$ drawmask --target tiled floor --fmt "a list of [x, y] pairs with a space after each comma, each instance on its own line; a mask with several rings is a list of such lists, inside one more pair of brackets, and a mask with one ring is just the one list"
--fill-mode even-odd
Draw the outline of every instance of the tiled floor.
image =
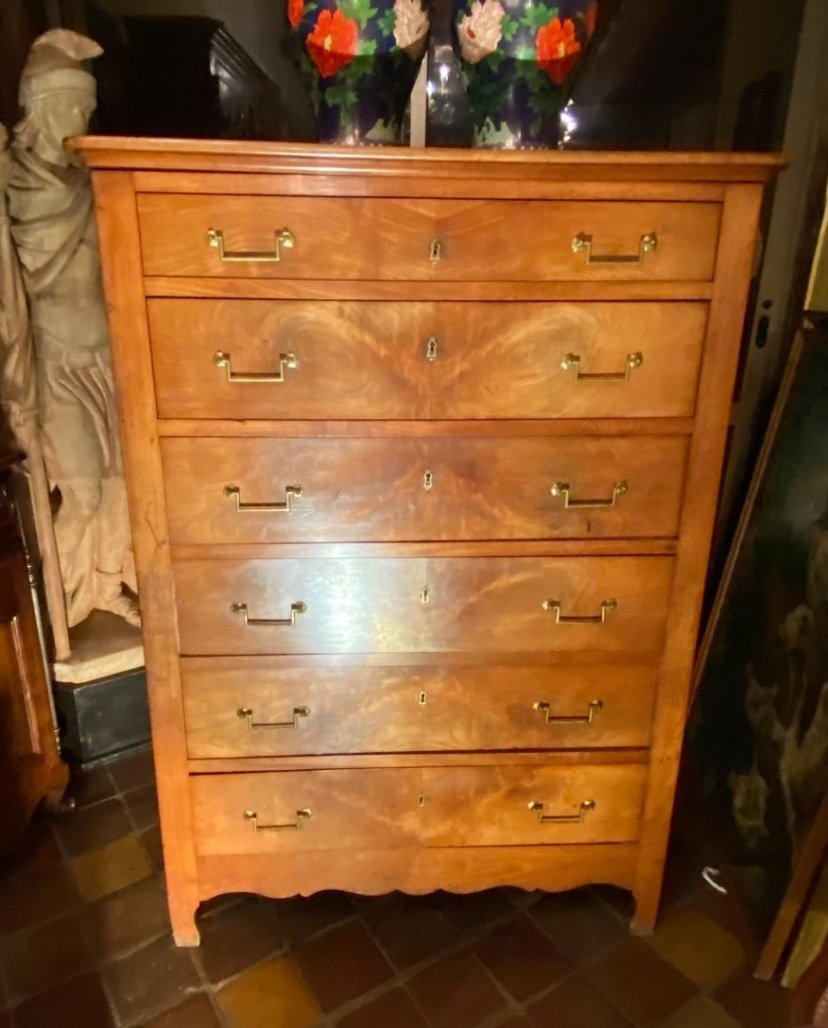
[[171, 941], [166, 912], [151, 760], [146, 751], [98, 767], [75, 781], [79, 811], [56, 822], [35, 821], [25, 849], [0, 866], [0, 1028], [426, 1028], [787, 1028], [788, 993], [750, 978], [757, 945], [736, 905], [698, 885], [698, 860], [684, 848], [674, 847], [668, 867], [665, 912], [656, 934], [648, 940], [631, 938], [626, 930], [627, 899], [620, 891], [600, 888], [555, 896], [501, 889], [467, 896], [360, 898], [334, 892], [280, 902], [238, 895], [214, 901], [201, 919], [202, 945], [198, 950], [177, 950]]

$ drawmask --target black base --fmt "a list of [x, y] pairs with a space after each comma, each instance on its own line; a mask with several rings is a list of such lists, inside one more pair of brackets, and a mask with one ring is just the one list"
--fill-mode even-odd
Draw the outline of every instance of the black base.
[[86, 764], [146, 744], [150, 739], [150, 729], [145, 669], [141, 668], [78, 684], [55, 682], [55, 697], [61, 736], [61, 746], [66, 756], [75, 763]]

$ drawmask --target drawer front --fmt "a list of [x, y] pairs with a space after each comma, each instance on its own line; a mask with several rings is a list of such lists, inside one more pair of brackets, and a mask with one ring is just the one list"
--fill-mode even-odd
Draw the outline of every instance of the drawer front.
[[692, 416], [708, 308], [704, 303], [466, 303], [197, 300], [149, 299], [148, 309], [159, 416], [166, 418], [348, 419], [421, 419], [649, 417]]
[[198, 759], [314, 754], [632, 747], [648, 746], [656, 670], [650, 667], [591, 666], [586, 668], [531, 666], [499, 667], [301, 667], [269, 669], [265, 658], [233, 668], [231, 660], [184, 658], [181, 665], [189, 757]]
[[676, 535], [687, 444], [683, 438], [557, 438], [237, 439], [163, 439], [162, 452], [172, 542], [213, 544], [297, 541], [370, 541], [645, 537], [667, 537]]
[[662, 645], [674, 562], [668, 557], [532, 558], [387, 558], [231, 560], [183, 560], [174, 562], [180, 648], [184, 655], [406, 652], [511, 652], [606, 651], [655, 656]]
[[146, 275], [343, 280], [526, 281], [573, 280], [710, 280], [713, 276], [721, 209], [719, 204], [670, 202], [574, 202], [185, 195], [144, 194], [137, 199]]
[[579, 765], [547, 767], [517, 766], [292, 771], [193, 776], [190, 780], [196, 848], [199, 855], [208, 855], [431, 846], [573, 844], [591, 842], [628, 842], [637, 837], [647, 768], [637, 765]]

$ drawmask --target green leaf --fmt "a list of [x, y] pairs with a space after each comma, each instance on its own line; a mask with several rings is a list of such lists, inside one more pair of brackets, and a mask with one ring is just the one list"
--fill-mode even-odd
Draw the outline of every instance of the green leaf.
[[393, 31], [396, 19], [395, 13], [393, 8], [390, 8], [382, 14], [378, 20], [378, 26], [381, 32], [386, 35], [391, 34]]
[[543, 4], [536, 4], [526, 8], [520, 21], [524, 25], [536, 29], [546, 25], [559, 14], [559, 7], [547, 6]]
[[512, 38], [521, 25], [518, 19], [506, 15], [501, 22], [501, 31], [503, 39], [508, 41]]
[[339, 4], [339, 8], [345, 17], [356, 21], [360, 28], [365, 28], [370, 20], [377, 12], [377, 8], [371, 6], [371, 0], [340, 0]]
[[516, 48], [515, 57], [520, 64], [525, 63], [533, 65], [536, 60], [536, 51], [533, 46], [525, 45], [521, 45]]

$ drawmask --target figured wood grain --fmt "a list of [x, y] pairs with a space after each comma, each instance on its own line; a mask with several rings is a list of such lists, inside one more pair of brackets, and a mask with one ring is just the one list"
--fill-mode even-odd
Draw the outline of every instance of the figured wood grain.
[[[676, 534], [687, 446], [684, 439], [623, 438], [494, 439], [444, 438], [410, 439], [274, 439], [164, 439], [161, 444], [172, 543], [208, 544], [337, 541], [669, 537]], [[573, 505], [579, 502], [615, 503], [612, 507], [583, 508]], [[282, 505], [276, 510], [244, 510], [244, 505]], [[568, 485], [570, 507], [563, 494], [553, 495], [553, 486]], [[288, 490], [302, 489], [286, 510]]]
[[[422, 846], [575, 844], [631, 841], [636, 837], [646, 770], [643, 765], [589, 765], [531, 768], [500, 765], [490, 767], [357, 769], [190, 776], [196, 848], [200, 855], [277, 854]], [[576, 822], [542, 823], [530, 804], [543, 803], [547, 816], [577, 817], [585, 799], [596, 806]], [[244, 816], [253, 811], [257, 820]]]
[[[715, 203], [586, 202], [408, 199], [142, 194], [138, 198], [145, 275], [218, 275], [234, 278], [265, 278], [394, 279], [435, 281], [524, 281], [558, 279], [623, 281], [674, 280], [706, 281], [712, 278], [721, 206]], [[206, 239], [210, 229], [223, 232], [228, 253], [273, 251], [275, 234], [287, 228], [295, 239], [294, 247], [283, 250], [279, 261], [225, 262]], [[637, 255], [642, 236], [656, 234], [659, 246], [638, 263], [588, 264], [585, 253], [573, 253], [573, 239], [582, 232], [594, 236], [594, 255]], [[431, 258], [432, 241], [439, 240], [443, 252], [437, 261]]]
[[[185, 658], [181, 661], [189, 757], [195, 759], [304, 754], [340, 754], [421, 751], [461, 751], [603, 747], [642, 747], [648, 744], [655, 676], [655, 667], [624, 667], [552, 668], [539, 666], [481, 667], [410, 666], [342, 668], [297, 667], [275, 670], [264, 657], [253, 670], [229, 666], [226, 659], [212, 659], [205, 664]], [[238, 715], [239, 710], [252, 710], [251, 721]], [[596, 699], [601, 705], [588, 721]], [[252, 723], [283, 726], [251, 728]], [[295, 720], [296, 709], [308, 711]]]
[[[152, 299], [148, 303], [159, 413], [162, 418], [387, 419], [686, 417], [693, 414], [707, 309], [702, 303], [596, 303], [592, 304], [293, 302]], [[218, 351], [230, 353], [234, 372], [271, 373], [278, 370], [280, 354], [293, 353], [297, 367], [286, 370], [284, 383], [232, 382], [213, 359]], [[624, 382], [582, 378], [561, 364], [573, 352], [580, 357], [582, 375], [624, 373], [630, 353], [641, 353], [643, 361]], [[436, 339], [435, 359], [428, 359], [428, 340]]]
[[[673, 566], [671, 557], [553, 558], [438, 558], [316, 559], [225, 561], [192, 560], [175, 562], [180, 651], [185, 655], [290, 653], [482, 651], [606, 651], [653, 655], [662, 645]], [[600, 624], [556, 624], [555, 614], [542, 608], [548, 599], [560, 600], [564, 616], [599, 616], [604, 600], [617, 600], [617, 609]], [[231, 608], [234, 603], [246, 603], [251, 619], [286, 619], [294, 602], [307, 605], [292, 626], [248, 625]]]
[[153, 378], [144, 298], [141, 287], [138, 224], [131, 175], [126, 172], [107, 172], [93, 177], [108, 311], [135, 559], [142, 612], [142, 627], [169, 908], [174, 937], [179, 945], [197, 945], [200, 937], [193, 918], [198, 902], [198, 886], [193, 847], [189, 798], [181, 785], [186, 776], [186, 743], [180, 687], [173, 591], [161, 464], [156, 429]]

